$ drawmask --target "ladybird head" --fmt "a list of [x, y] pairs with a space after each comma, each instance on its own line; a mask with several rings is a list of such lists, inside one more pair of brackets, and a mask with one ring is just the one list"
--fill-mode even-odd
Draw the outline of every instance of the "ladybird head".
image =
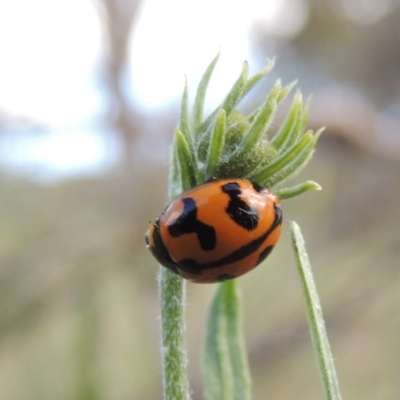
[[148, 248], [160, 264], [169, 269], [174, 273], [178, 273], [177, 266], [171, 258], [163, 242], [160, 234], [159, 223], [158, 217], [154, 224], [150, 222], [149, 227], [146, 233], [145, 238], [147, 248]]

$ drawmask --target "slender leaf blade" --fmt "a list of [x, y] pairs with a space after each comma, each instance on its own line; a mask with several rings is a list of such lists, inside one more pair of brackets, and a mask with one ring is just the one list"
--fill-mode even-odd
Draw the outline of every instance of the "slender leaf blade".
[[313, 136], [312, 132], [308, 132], [301, 140], [289, 149], [279, 156], [273, 161], [260, 170], [255, 172], [250, 178], [258, 182], [264, 182], [275, 174], [277, 173], [281, 173], [284, 168], [291, 163], [292, 163], [296, 156], [302, 152], [305, 148], [309, 147], [313, 140]]
[[234, 153], [232, 157], [232, 161], [236, 160], [242, 157], [242, 155], [248, 152], [258, 143], [262, 136], [264, 136], [268, 126], [273, 119], [276, 111], [277, 105], [277, 98], [281, 89], [280, 81], [278, 81], [267, 97], [251, 124], [248, 130], [242, 139], [238, 147], [238, 150]]
[[190, 131], [189, 110], [188, 90], [187, 79], [185, 75], [184, 90], [182, 96], [180, 113], [179, 124], [179, 129], [183, 134], [186, 138], [190, 135]]
[[249, 69], [248, 63], [245, 61], [243, 64], [242, 70], [240, 75], [226, 97], [222, 104], [221, 108], [225, 110], [227, 117], [231, 113], [243, 96], [244, 91], [246, 87]]
[[313, 181], [307, 181], [289, 188], [279, 189], [280, 190], [275, 190], [275, 194], [282, 200], [284, 200], [292, 198], [300, 195], [308, 191], [313, 190], [320, 190], [322, 189], [320, 185]]
[[205, 98], [209, 82], [215, 67], [220, 55], [219, 51], [207, 68], [205, 72], [202, 77], [197, 90], [193, 108], [193, 114], [194, 126], [196, 130], [202, 123], [204, 107], [205, 102]]
[[227, 336], [228, 348], [230, 355], [232, 373], [233, 393], [233, 400], [251, 400], [251, 380], [245, 346], [245, 342], [242, 329], [242, 321], [241, 298], [236, 280], [231, 280], [223, 283], [225, 292], [225, 304], [227, 327]]
[[314, 280], [310, 263], [305, 247], [304, 239], [301, 233], [300, 227], [295, 222], [291, 222], [291, 229], [292, 245], [294, 250], [297, 267], [300, 278], [306, 305], [311, 336], [322, 380], [322, 384], [325, 392], [325, 398], [328, 400], [341, 400], [342, 398], [340, 393], [338, 380], [327, 334], [323, 317], [321, 305]]
[[215, 118], [220, 109], [224, 109], [228, 118], [232, 111], [236, 106], [243, 96], [247, 81], [249, 68], [247, 62], [244, 62], [241, 73], [222, 103], [219, 107], [217, 107], [203, 123], [199, 129], [199, 132], [205, 132], [209, 127], [212, 122]]
[[[285, 166], [274, 175], [267, 179], [266, 187], [272, 187], [282, 182], [291, 176], [298, 173], [306, 166], [314, 151], [316, 143], [323, 129], [321, 129], [315, 133], [311, 140], [310, 139], [300, 152], [296, 152], [291, 161], [289, 160], [288, 164]], [[312, 131], [308, 131], [303, 138], [310, 133], [312, 134]]]
[[175, 135], [176, 141], [175, 139], [176, 152], [179, 166], [181, 183], [182, 185], [182, 190], [188, 190], [196, 185], [196, 179], [195, 166], [191, 151], [189, 145], [184, 136], [180, 130], [176, 130]]
[[230, 280], [219, 285], [210, 308], [207, 324], [203, 363], [203, 372], [205, 384], [206, 400], [250, 400], [251, 396], [250, 378], [245, 350], [244, 340], [241, 329], [242, 321], [240, 299], [236, 280]]
[[225, 304], [224, 299], [225, 295], [223, 285], [219, 285], [209, 309], [206, 328], [206, 334], [203, 355], [203, 372], [205, 391], [205, 396], [207, 400], [232, 400], [232, 372], [229, 357], [228, 344], [226, 340], [227, 326], [225, 315]]
[[213, 176], [220, 160], [220, 157], [222, 153], [225, 141], [226, 127], [226, 115], [225, 110], [220, 110], [215, 123], [213, 131], [211, 135], [207, 161], [206, 172], [207, 176]]
[[273, 59], [269, 60], [268, 61], [266, 65], [261, 71], [249, 78], [246, 84], [245, 88], [243, 92], [243, 96], [247, 94], [261, 79], [271, 72], [275, 65], [275, 56]]
[[286, 118], [280, 129], [272, 139], [271, 142], [277, 150], [279, 150], [284, 147], [286, 143], [290, 143], [291, 139], [294, 135], [295, 130], [301, 117], [302, 109], [302, 98], [300, 93], [298, 93], [293, 100], [292, 105]]

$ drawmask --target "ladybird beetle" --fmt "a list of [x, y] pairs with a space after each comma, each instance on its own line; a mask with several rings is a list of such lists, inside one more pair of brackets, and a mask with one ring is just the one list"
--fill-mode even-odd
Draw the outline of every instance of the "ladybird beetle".
[[154, 224], [150, 223], [146, 236], [147, 246], [158, 261], [165, 267], [184, 278], [197, 283], [210, 283], [219, 282], [238, 277], [253, 269], [269, 255], [281, 234], [282, 213], [279, 198], [272, 192], [254, 182], [236, 179], [212, 179], [181, 194], [165, 208]]

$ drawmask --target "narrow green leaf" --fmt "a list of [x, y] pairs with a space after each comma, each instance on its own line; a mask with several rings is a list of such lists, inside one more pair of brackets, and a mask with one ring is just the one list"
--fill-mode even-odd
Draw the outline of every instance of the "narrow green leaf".
[[189, 113], [188, 87], [187, 83], [187, 79], [185, 76], [184, 90], [182, 96], [180, 113], [179, 124], [179, 129], [185, 137], [189, 143], [192, 141], [192, 133], [190, 128]]
[[174, 135], [172, 148], [171, 155], [171, 160], [169, 172], [168, 194], [168, 198], [171, 200], [178, 196], [182, 190], [182, 186], [180, 169], [176, 143], [176, 135]]
[[194, 126], [196, 130], [202, 124], [204, 107], [205, 102], [205, 98], [209, 82], [215, 67], [220, 55], [219, 51], [218, 53], [214, 58], [207, 68], [205, 72], [202, 77], [197, 90], [193, 108], [193, 112]]
[[238, 293], [236, 280], [232, 280], [219, 285], [209, 311], [206, 333], [203, 363], [203, 373], [205, 385], [206, 400], [250, 400], [251, 395], [250, 380], [243, 337], [241, 330], [241, 320], [240, 297]]
[[243, 96], [247, 81], [249, 69], [248, 62], [244, 61], [241, 73], [239, 77], [229, 92], [222, 104], [221, 108], [225, 110], [227, 118], [229, 115], [236, 106]]
[[220, 160], [225, 141], [226, 127], [226, 114], [224, 110], [220, 110], [220, 111], [215, 122], [214, 128], [210, 140], [210, 144], [208, 152], [208, 156], [206, 170], [206, 176], [213, 176]]
[[[286, 97], [297, 83], [297, 81], [295, 81], [283, 87], [277, 97], [277, 105]], [[258, 114], [263, 105], [262, 105], [250, 113], [247, 117], [248, 120], [251, 124], [255, 118]], [[274, 86], [274, 88], [277, 84], [281, 84], [281, 80], [278, 79]]]
[[294, 160], [287, 165], [277, 173], [272, 176], [262, 183], [267, 187], [271, 188], [282, 182], [292, 176], [299, 173], [305, 166], [311, 158], [314, 151], [315, 143], [312, 141], [306, 145], [302, 151], [294, 158]]
[[195, 164], [193, 159], [193, 155], [186, 139], [180, 130], [176, 130], [175, 135], [175, 143], [180, 173], [182, 188], [182, 190], [188, 190], [196, 185], [196, 179]]
[[313, 142], [313, 134], [310, 130], [307, 134], [302, 137], [303, 138], [286, 151], [280, 155], [273, 161], [249, 177], [256, 182], [264, 182], [276, 173], [281, 172], [285, 166], [289, 165], [295, 158], [299, 154], [308, 146]]
[[216, 108], [204, 122], [199, 129], [199, 132], [205, 132], [209, 127], [215, 118], [220, 109], [224, 109], [226, 113], [227, 118], [236, 106], [243, 96], [247, 81], [249, 67], [247, 62], [244, 62], [242, 70], [240, 75], [232, 87], [225, 99], [220, 106]]
[[300, 92], [294, 98], [292, 105], [288, 114], [284, 122], [279, 130], [276, 134], [272, 139], [271, 142], [277, 150], [280, 150], [286, 143], [290, 143], [292, 141], [290, 139], [295, 136], [294, 131], [297, 126], [302, 114], [302, 97]]
[[205, 341], [203, 355], [203, 371], [205, 395], [207, 400], [232, 400], [232, 372], [229, 360], [229, 356], [228, 345], [226, 341], [227, 327], [226, 319], [224, 315], [224, 300], [225, 294], [221, 283], [218, 287], [213, 300], [210, 306], [207, 320]]
[[283, 87], [277, 99], [278, 104], [279, 103], [285, 99], [296, 85], [298, 81], [296, 80]]
[[[303, 150], [294, 157], [293, 160], [277, 173], [273, 176], [268, 179], [267, 187], [272, 187], [279, 183], [284, 181], [289, 177], [300, 172], [307, 164], [313, 153], [317, 142], [320, 135], [323, 129], [321, 129], [315, 133], [311, 141], [307, 143]], [[309, 133], [313, 131], [308, 131], [305, 136], [309, 134]]]
[[295, 222], [291, 222], [291, 232], [292, 242], [297, 266], [305, 299], [311, 336], [318, 364], [326, 399], [329, 400], [341, 400], [342, 398], [340, 393], [338, 380], [324, 322], [322, 310], [307, 253], [305, 247], [304, 240], [299, 226]]
[[251, 400], [251, 382], [243, 332], [242, 327], [242, 321], [241, 298], [238, 288], [237, 280], [231, 280], [224, 283], [225, 297], [225, 305], [227, 325], [227, 336], [228, 348], [230, 356], [232, 373], [233, 395], [233, 400]]
[[321, 186], [317, 183], [313, 181], [307, 181], [289, 188], [275, 190], [275, 194], [282, 200], [284, 200], [292, 198], [300, 195], [310, 190], [322, 190]]
[[306, 126], [308, 122], [309, 113], [311, 98], [308, 98], [308, 99], [305, 106], [301, 111], [299, 114], [299, 117], [297, 121], [296, 120], [296, 125], [291, 136], [289, 141], [285, 143], [283, 149], [299, 139], [301, 135], [303, 135], [306, 129]]
[[247, 118], [250, 124], [251, 123], [252, 123], [257, 115], [258, 115], [262, 106], [260, 106], [258, 107], [247, 116]]
[[243, 92], [243, 96], [247, 94], [263, 77], [270, 73], [273, 68], [274, 68], [275, 62], [275, 56], [272, 60], [268, 60], [267, 64], [261, 71], [249, 78], [246, 84], [246, 86]]
[[[311, 95], [307, 100], [306, 104], [303, 110], [301, 118], [299, 122], [298, 132], [304, 132], [306, 128], [308, 122], [309, 116], [310, 107], [311, 103]], [[324, 129], [326, 128], [321, 128]]]
[[243, 138], [238, 146], [236, 153], [232, 156], [232, 161], [238, 159], [248, 152], [258, 143], [260, 139], [264, 136], [268, 126], [272, 121], [276, 111], [277, 98], [279, 95], [281, 88], [279, 80], [272, 90], [271, 90], [262, 106], [261, 107], [257, 115], [252, 122], [247, 132]]

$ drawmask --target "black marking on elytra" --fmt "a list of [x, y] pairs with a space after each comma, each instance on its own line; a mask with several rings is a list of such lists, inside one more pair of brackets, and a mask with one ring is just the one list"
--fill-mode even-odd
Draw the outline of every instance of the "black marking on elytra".
[[257, 264], [259, 264], [266, 259], [273, 249], [273, 246], [268, 246], [261, 252], [258, 259]]
[[282, 210], [280, 204], [274, 204], [275, 217], [274, 222], [274, 226], [277, 226], [282, 224]]
[[252, 185], [254, 190], [257, 192], [262, 194], [267, 192], [266, 188], [265, 188], [257, 183], [255, 182], [251, 182]]
[[205, 224], [197, 219], [197, 207], [193, 198], [188, 197], [181, 199], [184, 205], [184, 209], [177, 219], [172, 224], [168, 226], [169, 233], [174, 237], [178, 237], [190, 233], [194, 233], [196, 234], [202, 250], [206, 251], [213, 250], [216, 246], [217, 243], [215, 230], [212, 226]]
[[236, 278], [235, 277], [235, 275], [231, 274], [223, 274], [219, 275], [216, 279], [218, 282], [222, 282]]
[[274, 231], [277, 226], [281, 225], [282, 219], [282, 214], [280, 205], [274, 204], [275, 216], [274, 220], [270, 227], [262, 235], [224, 257], [209, 263], [201, 264], [192, 259], [181, 260], [177, 262], [178, 268], [188, 273], [195, 274], [201, 274], [202, 271], [206, 269], [211, 269], [220, 267], [240, 261], [258, 250], [262, 244], [266, 241], [269, 235]]
[[201, 274], [201, 271], [200, 264], [199, 264], [193, 259], [183, 259], [178, 262], [178, 265], [179, 269], [192, 274]]
[[256, 229], [258, 224], [259, 218], [259, 214], [257, 209], [250, 206], [240, 198], [241, 193], [241, 189], [239, 184], [235, 182], [231, 182], [221, 186], [221, 190], [228, 195], [230, 199], [228, 205], [226, 209], [227, 214], [231, 217], [232, 220], [245, 229], [250, 231]]
[[179, 274], [176, 263], [172, 259], [161, 237], [159, 226], [159, 221], [158, 218], [153, 226], [152, 235], [152, 239], [155, 246], [150, 246], [150, 240], [147, 232], [145, 237], [146, 243], [148, 246], [150, 251], [160, 264], [169, 269], [174, 273]]

